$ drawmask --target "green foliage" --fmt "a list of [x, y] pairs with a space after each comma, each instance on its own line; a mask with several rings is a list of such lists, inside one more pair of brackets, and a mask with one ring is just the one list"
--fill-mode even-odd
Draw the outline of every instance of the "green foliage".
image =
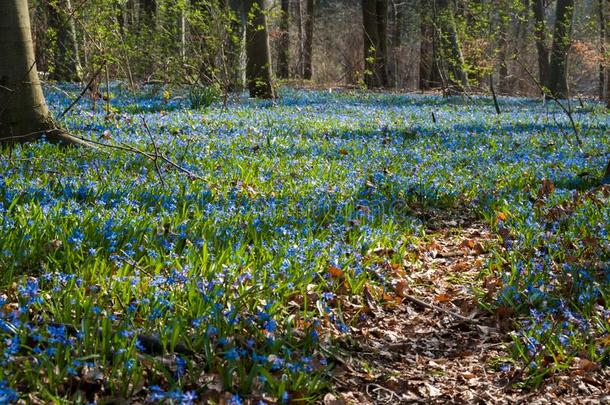
[[220, 101], [222, 94], [219, 85], [208, 85], [210, 86], [192, 87], [189, 90], [189, 99], [191, 108], [196, 110], [207, 109], [215, 103]]

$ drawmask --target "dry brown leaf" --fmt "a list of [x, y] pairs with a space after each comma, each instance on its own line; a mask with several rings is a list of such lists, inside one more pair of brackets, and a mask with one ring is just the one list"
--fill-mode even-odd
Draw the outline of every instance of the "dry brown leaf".
[[334, 266], [330, 266], [329, 269], [329, 274], [334, 278], [341, 278], [344, 274], [343, 270], [339, 269], [339, 268]]
[[435, 296], [435, 301], [440, 302], [450, 302], [453, 297], [447, 294], [442, 293]]
[[408, 282], [404, 280], [400, 280], [396, 285], [395, 288], [395, 292], [397, 296], [401, 298], [405, 298], [408, 294], [407, 293], [409, 286]]
[[457, 263], [451, 267], [451, 270], [455, 272], [461, 272], [466, 270], [469, 268], [469, 264], [465, 262], [459, 262]]
[[589, 372], [597, 370], [599, 367], [599, 365], [587, 359], [576, 357], [575, 356], [573, 363], [575, 368], [576, 368], [577, 373], [578, 371], [583, 372]]

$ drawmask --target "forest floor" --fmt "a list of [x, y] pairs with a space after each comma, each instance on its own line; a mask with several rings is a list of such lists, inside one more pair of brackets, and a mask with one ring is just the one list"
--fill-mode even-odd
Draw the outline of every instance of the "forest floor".
[[481, 309], [475, 292], [490, 290], [491, 277], [482, 277], [484, 264], [489, 257], [490, 247], [499, 248], [497, 239], [487, 226], [467, 215], [456, 220], [455, 214], [440, 210], [427, 217], [427, 242], [418, 247], [415, 258], [406, 266], [407, 272], [397, 281], [395, 294], [403, 299], [399, 305], [383, 306], [372, 304], [367, 317], [353, 327], [349, 341], [343, 342], [341, 354], [334, 357], [338, 365], [333, 372], [333, 391], [324, 397], [324, 405], [359, 404], [435, 403], [552, 404], [610, 404], [610, 370], [597, 368], [585, 360], [576, 363], [567, 373], [547, 378], [538, 389], [520, 389], [517, 383], [522, 375], [512, 367], [500, 366], [502, 359], [509, 359], [511, 315], [508, 311], [487, 312]]
[[[202, 106], [181, 89], [147, 88], [134, 92], [117, 82], [104, 108], [85, 98], [62, 119], [62, 125], [75, 136], [95, 142], [102, 149], [60, 149], [44, 142], [19, 146], [0, 157], [0, 403], [151, 403], [276, 404], [324, 402], [328, 404], [602, 402], [610, 387], [610, 186], [600, 182], [610, 154], [610, 116], [602, 104], [587, 101], [575, 108], [573, 117], [580, 128], [582, 145], [576, 146], [571, 121], [557, 106], [530, 99], [500, 98], [500, 115], [490, 99], [343, 90], [317, 91], [283, 88], [277, 103], [238, 98], [225, 105]], [[65, 85], [60, 89], [45, 89], [51, 112], [61, 115], [82, 90], [76, 85]]]

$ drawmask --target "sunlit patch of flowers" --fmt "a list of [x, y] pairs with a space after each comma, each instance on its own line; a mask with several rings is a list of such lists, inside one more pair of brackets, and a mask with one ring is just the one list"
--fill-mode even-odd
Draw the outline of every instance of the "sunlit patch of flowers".
[[[161, 94], [126, 94], [116, 85], [110, 105], [94, 110], [86, 99], [65, 117], [65, 124], [74, 134], [117, 146], [128, 144], [150, 152], [157, 148], [174, 163], [200, 177], [195, 179], [163, 161], [158, 169], [147, 157], [116, 149], [64, 150], [44, 143], [19, 147], [0, 157], [0, 278], [3, 287], [0, 299], [0, 397], [11, 401], [22, 392], [32, 392], [46, 400], [92, 394], [137, 397], [151, 401], [196, 402], [207, 390], [220, 384], [238, 404], [242, 396], [256, 391], [287, 401], [293, 396], [312, 398], [323, 389], [333, 336], [349, 333], [337, 295], [359, 295], [367, 283], [387, 283], [386, 275], [367, 255], [377, 247], [393, 248], [399, 261], [409, 248], [408, 238], [422, 234], [422, 223], [410, 212], [427, 206], [458, 207], [469, 205], [494, 218], [497, 208], [512, 212], [504, 226], [516, 235], [502, 253], [522, 278], [507, 275], [499, 300], [520, 310], [534, 309], [523, 333], [549, 317], [539, 293], [550, 294], [551, 273], [542, 271], [559, 263], [554, 256], [564, 249], [558, 235], [567, 228], [577, 245], [581, 228], [607, 240], [608, 213], [596, 205], [589, 208], [597, 219], [589, 219], [585, 211], [575, 223], [546, 231], [524, 190], [537, 186], [543, 177], [555, 180], [559, 195], [569, 196], [570, 181], [583, 172], [599, 173], [607, 157], [599, 152], [610, 148], [608, 116], [590, 109], [576, 112], [585, 134], [582, 152], [564, 142], [558, 131], [569, 131], [566, 117], [533, 101], [502, 99], [503, 115], [495, 116], [489, 99], [449, 100], [437, 97], [285, 91], [278, 104], [248, 101], [201, 111], [190, 110], [186, 102], [164, 98]], [[599, 308], [592, 304], [589, 312], [574, 310], [571, 296], [553, 301], [555, 311], [563, 305], [574, 313], [567, 327], [553, 324], [546, 329], [563, 341], [574, 342], [579, 318], [599, 334]], [[589, 303], [608, 295], [608, 278], [595, 276], [596, 284], [585, 288], [588, 278], [573, 262], [574, 299]], [[52, 110], [61, 111], [70, 103], [62, 92], [47, 92]], [[600, 261], [601, 249], [589, 257]], [[547, 251], [532, 236], [549, 244]], [[548, 274], [542, 283], [533, 274]]]

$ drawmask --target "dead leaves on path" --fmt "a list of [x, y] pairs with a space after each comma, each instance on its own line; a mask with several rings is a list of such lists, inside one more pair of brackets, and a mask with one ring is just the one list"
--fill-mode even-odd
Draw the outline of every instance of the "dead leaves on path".
[[[462, 230], [449, 228], [438, 233], [426, 243], [415, 248], [401, 264], [392, 263], [396, 253], [377, 249], [371, 253], [379, 258], [386, 277], [393, 280], [393, 290], [368, 285], [358, 303], [344, 307], [344, 315], [359, 314], [352, 319], [349, 336], [342, 342], [335, 361], [337, 365], [333, 371], [333, 390], [322, 399], [326, 405], [365, 404], [491, 403], [496, 404], [531, 403], [546, 404], [584, 402], [599, 403], [610, 390], [610, 372], [592, 367], [581, 361], [575, 361], [571, 376], [558, 376], [547, 379], [540, 391], [532, 393], [522, 392], [512, 387], [514, 370], [500, 370], [501, 359], [508, 358], [503, 326], [513, 315], [499, 313], [495, 316], [482, 312], [476, 304], [473, 288], [492, 291], [497, 287], [492, 279], [482, 279], [479, 275], [484, 265], [489, 248], [497, 242], [488, 230], [478, 225]], [[408, 297], [414, 297], [430, 305], [419, 305]], [[449, 313], [455, 313], [473, 322], [465, 322]], [[385, 305], [378, 304], [380, 298], [387, 300]], [[438, 311], [436, 306], [448, 312]]]

